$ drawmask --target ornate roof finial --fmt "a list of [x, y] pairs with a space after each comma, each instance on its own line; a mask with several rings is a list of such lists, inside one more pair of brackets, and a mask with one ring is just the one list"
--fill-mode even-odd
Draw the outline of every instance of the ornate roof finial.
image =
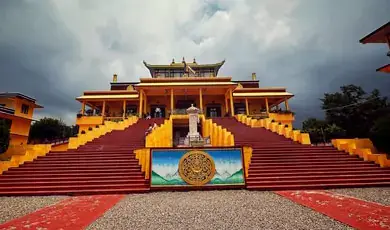
[[193, 63], [196, 63], [196, 60], [194, 56], [193, 61]]
[[117, 81], [117, 74], [115, 72], [113, 75], [113, 83], [116, 83]]
[[173, 65], [175, 63], [175, 59], [173, 57], [172, 62]]
[[183, 56], [182, 63], [185, 63], [185, 58]]
[[256, 80], [256, 73], [252, 73], [252, 80]]

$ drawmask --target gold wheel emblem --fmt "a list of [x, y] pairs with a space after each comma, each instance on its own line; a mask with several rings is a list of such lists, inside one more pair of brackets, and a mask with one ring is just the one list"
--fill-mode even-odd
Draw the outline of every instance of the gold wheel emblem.
[[179, 166], [179, 174], [182, 179], [187, 183], [191, 185], [199, 186], [203, 185], [207, 183], [214, 177], [215, 171], [215, 164], [211, 156], [205, 152], [196, 150], [190, 151], [183, 155], [184, 156], [180, 159]]

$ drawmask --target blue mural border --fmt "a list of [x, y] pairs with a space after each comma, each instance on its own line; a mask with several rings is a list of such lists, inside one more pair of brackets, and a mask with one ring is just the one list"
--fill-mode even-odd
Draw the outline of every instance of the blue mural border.
[[241, 159], [242, 169], [244, 173], [243, 177], [244, 179], [244, 184], [230, 185], [225, 184], [219, 185], [205, 185], [201, 186], [183, 185], [158, 186], [152, 186], [152, 180], [150, 176], [149, 183], [149, 188], [152, 190], [201, 190], [206, 189], [204, 190], [213, 189], [239, 189], [246, 188], [247, 180], [245, 173], [246, 169], [244, 159], [244, 150], [242, 146], [220, 147], [216, 147], [190, 147], [176, 148], [158, 147], [150, 148], [149, 155], [150, 162], [149, 163], [149, 175], [152, 175], [153, 153], [156, 150], [162, 150], [185, 151], [192, 151], [197, 150], [201, 151], [214, 150], [240, 150], [241, 154]]

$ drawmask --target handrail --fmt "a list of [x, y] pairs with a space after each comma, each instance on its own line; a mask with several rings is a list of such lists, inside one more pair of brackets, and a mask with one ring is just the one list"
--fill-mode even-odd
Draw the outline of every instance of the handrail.
[[68, 143], [70, 137], [65, 137], [67, 138], [61, 138], [50, 140], [44, 141], [46, 140], [36, 141], [32, 141], [27, 144], [50, 144], [55, 145], [59, 144]]

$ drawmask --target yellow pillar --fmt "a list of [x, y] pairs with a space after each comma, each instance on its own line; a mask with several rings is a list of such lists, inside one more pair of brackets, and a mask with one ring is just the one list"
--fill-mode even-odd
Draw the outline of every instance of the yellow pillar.
[[173, 114], [174, 110], [174, 100], [173, 89], [171, 89], [171, 93], [170, 91], [171, 95], [170, 103], [171, 107], [171, 114]]
[[231, 116], [234, 116], [235, 115], [234, 112], [233, 96], [232, 90], [231, 88], [229, 93], [230, 97], [230, 102]]
[[249, 111], [248, 98], [245, 98], [246, 108], [246, 115], [248, 116], [249, 115]]
[[147, 97], [145, 92], [143, 91], [142, 91], [144, 95], [143, 94], [144, 98], [143, 96], [144, 101], [143, 99], [144, 103], [144, 107], [143, 105], [144, 111], [142, 112], [146, 114], [147, 112]]
[[143, 108], [143, 91], [141, 90], [139, 94], [140, 95], [139, 108], [139, 117], [142, 118]]
[[105, 113], [106, 101], [103, 101], [102, 115], [104, 117], [105, 117]]
[[82, 105], [81, 114], [84, 115], [85, 111], [86, 102], [84, 101], [83, 100]]
[[124, 100], [123, 103], [123, 120], [125, 118], [126, 112], [126, 100]]
[[288, 102], [288, 99], [286, 99], [285, 102], [285, 108], [287, 111], [290, 110]]
[[203, 99], [202, 90], [200, 87], [199, 92], [199, 98], [200, 106], [199, 104], [201, 112], [203, 113]]
[[269, 113], [269, 109], [268, 98], [265, 98], [266, 107], [266, 111], [268, 115]]
[[225, 93], [225, 113], [227, 114], [229, 109], [228, 106], [229, 108], [228, 103], [228, 99]]

